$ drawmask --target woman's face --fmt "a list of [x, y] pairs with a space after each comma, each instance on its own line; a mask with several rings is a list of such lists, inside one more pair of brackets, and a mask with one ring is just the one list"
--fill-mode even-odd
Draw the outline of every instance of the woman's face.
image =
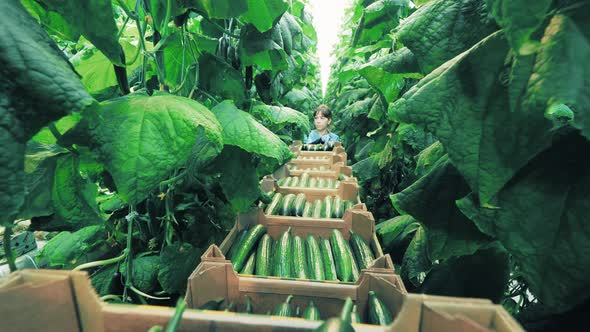
[[316, 130], [321, 131], [325, 130], [331, 123], [331, 119], [324, 117], [324, 115], [320, 112], [319, 112], [315, 115], [314, 119], [314, 123], [316, 128]]

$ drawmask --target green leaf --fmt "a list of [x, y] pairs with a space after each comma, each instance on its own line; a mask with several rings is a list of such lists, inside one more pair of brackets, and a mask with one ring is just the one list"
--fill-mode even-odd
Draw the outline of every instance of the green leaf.
[[379, 166], [379, 159], [377, 155], [373, 155], [352, 165], [353, 174], [358, 178], [361, 183], [380, 176], [381, 170]]
[[121, 61], [123, 53], [121, 47], [118, 43], [118, 30], [114, 19], [111, 1], [97, 0], [39, 0], [47, 5], [48, 8], [62, 15], [65, 20], [91, 42], [115, 65], [123, 66]]
[[427, 273], [430, 271], [432, 264], [428, 256], [428, 243], [425, 229], [422, 227], [418, 227], [414, 236], [404, 255], [401, 267], [401, 275], [404, 280], [408, 280], [415, 286], [419, 286], [423, 281]]
[[402, 247], [404, 243], [413, 237], [415, 232], [420, 228], [420, 224], [410, 215], [401, 215], [380, 223], [376, 225], [375, 231], [385, 252], [392, 253], [394, 250]]
[[[80, 113], [73, 113], [62, 118], [54, 122], [55, 126], [62, 135], [64, 133], [76, 125], [80, 121], [81, 117]], [[36, 135], [31, 138], [31, 141], [47, 145], [57, 143], [57, 139], [48, 127], [43, 127]]]
[[574, 118], [571, 123], [576, 128], [580, 129], [584, 136], [590, 139], [590, 88], [590, 61], [590, 24], [587, 19], [590, 14], [590, 4], [575, 10], [575, 16], [555, 15], [552, 19], [545, 32], [528, 85], [525, 97], [525, 106], [532, 110], [550, 110], [560, 104], [564, 104], [570, 107], [574, 113]]
[[227, 145], [215, 161], [216, 168], [221, 174], [221, 186], [225, 195], [231, 204], [233, 210], [239, 212], [244, 212], [260, 197], [261, 193], [256, 168], [249, 153], [237, 147]]
[[192, 6], [205, 16], [212, 19], [227, 19], [231, 18], [236, 17], [244, 13], [248, 10], [248, 0], [190, 0], [190, 5]]
[[497, 303], [502, 299], [510, 276], [510, 268], [508, 254], [496, 241], [494, 243], [479, 250], [473, 254], [459, 257], [454, 257], [434, 266], [427, 276], [420, 288], [421, 293], [444, 296], [476, 298], [485, 298]]
[[433, 261], [440, 259], [446, 259], [451, 257], [472, 254], [484, 245], [488, 244], [491, 240], [488, 236], [481, 233], [472, 221], [467, 218], [455, 205], [455, 201], [464, 197], [469, 193], [469, 188], [457, 170], [450, 162], [448, 157], [442, 157], [430, 172], [409, 187], [390, 197], [397, 211], [407, 213], [418, 220], [425, 229], [428, 240], [428, 248], [429, 258]]
[[366, 7], [355, 31], [353, 44], [365, 45], [374, 43], [380, 40], [384, 34], [388, 33], [392, 28], [396, 27], [400, 23], [400, 19], [404, 16], [405, 12], [409, 7], [409, 0], [380, 0], [374, 2]]
[[48, 11], [39, 3], [34, 0], [21, 0], [20, 2], [28, 11], [50, 35], [57, 36], [62, 40], [77, 41], [80, 36], [80, 32], [74, 28], [59, 14], [53, 11]]
[[397, 52], [378, 58], [362, 66], [358, 69], [358, 73], [366, 79], [369, 83], [373, 87], [379, 91], [388, 103], [395, 101], [405, 84], [405, 78], [421, 79], [423, 77], [419, 72], [420, 70], [414, 56], [406, 47]]
[[551, 122], [543, 116], [542, 112], [531, 112], [521, 109], [510, 111], [508, 88], [497, 80], [505, 71], [504, 59], [509, 46], [501, 33], [495, 33], [461, 55], [446, 63], [420, 81], [397, 101], [389, 106], [389, 115], [401, 121], [414, 123], [435, 134], [447, 150], [450, 158], [469, 184], [473, 191], [477, 193], [484, 204], [522, 167], [539, 152], [546, 148], [551, 142]]
[[295, 88], [286, 93], [281, 99], [281, 103], [284, 105], [297, 110], [306, 114], [310, 114], [316, 107], [319, 102], [319, 98], [312, 93], [307, 87], [300, 88], [302, 89]]
[[[184, 164], [190, 159], [199, 164], [206, 163], [221, 151], [223, 142], [219, 123], [208, 109], [199, 103], [190, 99], [169, 95], [155, 95], [151, 97], [140, 95], [128, 95], [102, 104], [85, 112], [84, 117], [76, 129], [83, 132], [89, 129], [90, 146], [112, 176], [121, 199], [130, 204], [136, 204], [141, 201], [176, 169]], [[204, 148], [209, 152], [202, 155], [194, 154]]]
[[[101, 52], [96, 48], [86, 48], [72, 57], [70, 60], [78, 73], [82, 76], [81, 81], [89, 92], [94, 95], [97, 94], [110, 87], [117, 86], [118, 84], [112, 62]], [[134, 63], [130, 63], [137, 52], [137, 47], [132, 45], [128, 40], [122, 39], [120, 41], [124, 51], [127, 65], [126, 70], [129, 77], [133, 70], [141, 65], [141, 62], [138, 58]]]
[[212, 109], [212, 110], [223, 129], [222, 133], [224, 145], [231, 145], [239, 147], [245, 151], [263, 156], [272, 159], [276, 164], [281, 165], [291, 158], [292, 154], [287, 145], [280, 140], [281, 139], [261, 124], [250, 114], [239, 109], [230, 101], [224, 101]]
[[442, 64], [471, 47], [485, 37], [498, 29], [494, 21], [488, 18], [488, 13], [484, 0], [436, 0], [421, 7], [399, 25], [398, 39], [415, 54], [424, 74], [429, 73]]
[[196, 45], [189, 45], [189, 43], [195, 43], [189, 38], [185, 38], [183, 47], [182, 35], [178, 32], [175, 32], [167, 38], [163, 47], [162, 55], [164, 66], [164, 76], [165, 84], [173, 91], [178, 91], [178, 95], [188, 96], [190, 92], [195, 86], [196, 76], [198, 63], [198, 59], [193, 58], [190, 48]]
[[283, 0], [248, 0], [248, 10], [240, 16], [245, 22], [253, 24], [259, 32], [265, 32], [271, 29], [280, 18], [283, 13], [289, 8], [288, 2]]
[[3, 143], [3, 149], [1, 162], [3, 166], [0, 172], [0, 186], [3, 198], [0, 202], [0, 208], [2, 212], [1, 225], [11, 224], [23, 203], [24, 187], [24, 158], [26, 142], [43, 127], [72, 111], [80, 111], [93, 101], [79, 81], [73, 69], [58, 47], [17, 0], [0, 1], [0, 10], [3, 14], [3, 32], [0, 36], [0, 63], [2, 63], [2, 74], [0, 78], [0, 114], [4, 120], [0, 130], [0, 138]]
[[74, 233], [68, 232], [61, 232], [56, 236], [47, 242], [35, 258], [39, 262], [44, 260], [48, 261], [49, 266], [67, 269], [71, 269], [78, 265], [97, 259], [99, 259], [110, 252], [111, 248], [106, 242], [107, 236], [107, 232], [103, 225], [95, 225], [82, 228]]
[[244, 66], [256, 65], [262, 70], [271, 70], [276, 71], [288, 69], [288, 63], [286, 59], [287, 55], [282, 46], [282, 40], [279, 42], [273, 34], [274, 29], [263, 33], [259, 32], [252, 25], [247, 25], [242, 30], [239, 47], [240, 47], [240, 58]]
[[220, 96], [224, 99], [230, 99], [239, 104], [246, 98], [245, 91], [245, 86], [241, 72], [235, 69], [225, 61], [217, 56], [205, 53], [200, 56], [199, 63], [199, 86], [212, 93]]
[[[158, 277], [160, 266], [160, 256], [152, 255], [150, 256], [143, 256], [133, 259], [132, 264], [132, 274], [131, 283], [138, 289], [146, 293], [153, 293], [158, 287]], [[127, 273], [126, 264], [122, 264], [120, 267], [121, 274], [127, 279]]]
[[118, 270], [118, 264], [113, 264], [102, 268], [101, 270], [95, 273], [91, 276], [91, 280], [93, 288], [95, 289], [99, 296], [104, 296], [112, 293], [112, 289], [114, 288], [116, 283], [120, 284], [121, 282], [120, 278], [116, 278], [115, 275]]
[[416, 167], [414, 172], [416, 176], [421, 177], [430, 171], [435, 164], [446, 154], [444, 147], [440, 141], [436, 141], [436, 142], [420, 152], [417, 160]]
[[538, 42], [530, 39], [531, 35], [538, 29], [546, 18], [547, 14], [552, 2], [551, 0], [543, 0], [530, 2], [522, 0], [485, 0], [491, 13], [500, 27], [502, 27], [506, 34], [510, 45], [518, 54], [525, 55], [533, 53], [538, 45]]
[[188, 243], [175, 242], [171, 245], [165, 247], [159, 257], [159, 270], [157, 278], [164, 291], [170, 294], [184, 294], [186, 290], [187, 280], [200, 261], [200, 257], [202, 254], [202, 249], [194, 247]]
[[281, 128], [288, 124], [294, 124], [301, 131], [307, 134], [310, 130], [308, 117], [304, 114], [288, 107], [272, 106], [264, 104], [253, 106], [251, 113], [259, 118], [281, 126]]
[[590, 151], [590, 142], [575, 132], [558, 141], [549, 149], [539, 155], [517, 174], [497, 195], [491, 202], [495, 207], [480, 207], [474, 194], [459, 201], [458, 205], [465, 214], [474, 221], [482, 231], [498, 239], [516, 261], [533, 294], [544, 304], [556, 312], [563, 312], [587, 300], [590, 295], [590, 285], [587, 276], [590, 272], [590, 263], [587, 258], [590, 254], [590, 249], [587, 245], [590, 240], [590, 232], [587, 221], [587, 212], [590, 208], [589, 194], [590, 180], [590, 165], [587, 155]]

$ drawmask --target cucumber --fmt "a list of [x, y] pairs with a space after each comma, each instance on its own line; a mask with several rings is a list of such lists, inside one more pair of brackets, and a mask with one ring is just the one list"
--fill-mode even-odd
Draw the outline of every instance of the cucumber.
[[302, 315], [302, 318], [309, 320], [313, 320], [318, 321], [316, 320], [321, 320], [319, 309], [315, 306], [315, 304], [312, 299], [311, 301], [310, 299], [308, 306]]
[[301, 217], [303, 214], [304, 209], [307, 202], [306, 199], [306, 195], [303, 193], [298, 193], [296, 197], [294, 202], [294, 206], [293, 215]]
[[353, 305], [353, 302], [350, 296], [348, 296], [345, 301], [343, 306], [341, 310], [340, 317], [341, 320], [346, 322], [351, 323], [351, 313]]
[[361, 236], [350, 230], [350, 241], [352, 250], [356, 259], [358, 263], [359, 269], [366, 269], [372, 265], [375, 258], [372, 251], [370, 247], [367, 243]]
[[316, 329], [315, 328], [314, 332], [354, 332], [354, 328], [352, 326], [349, 322], [345, 322], [338, 318], [331, 318], [327, 320], [321, 325]]
[[282, 186], [283, 187], [290, 187], [290, 184], [292, 180], [292, 177], [287, 177]]
[[311, 188], [317, 188], [317, 178], [310, 178], [309, 182], [308, 183], [308, 187]]
[[240, 246], [236, 252], [234, 257], [231, 258], [232, 265], [235, 271], [239, 271], [241, 270], [246, 259], [258, 241], [266, 231], [265, 226], [258, 224], [249, 230]]
[[324, 266], [325, 280], [338, 280], [335, 265], [334, 258], [332, 254], [332, 250], [329, 239], [323, 239], [320, 237], [319, 243], [323, 266]]
[[273, 315], [277, 316], [290, 317], [292, 316], [291, 302], [293, 298], [293, 295], [289, 295], [284, 302], [278, 305], [275, 309], [273, 313]]
[[334, 187], [334, 179], [328, 178], [330, 179], [326, 179], [326, 188], [331, 189]]
[[325, 188], [326, 186], [326, 179], [324, 178], [319, 178], [317, 184], [317, 188]]
[[293, 317], [299, 317], [301, 316], [300, 307], [299, 305], [296, 305], [295, 310]]
[[334, 218], [342, 218], [344, 213], [343, 204], [343, 202], [340, 196], [335, 196], [333, 203], [332, 213], [331, 217]]
[[351, 312], [351, 323], [356, 324], [361, 324], [362, 322], [360, 315], [358, 311], [358, 307], [355, 303], [355, 305], [353, 305]]
[[209, 301], [199, 307], [198, 309], [203, 310], [218, 310], [219, 307], [221, 303], [225, 300], [223, 297], [219, 297]]
[[298, 187], [299, 185], [299, 178], [295, 177], [294, 176], [290, 183], [290, 187]]
[[346, 200], [344, 204], [344, 212], [349, 209], [353, 207], [356, 204], [352, 201], [348, 200]]
[[293, 277], [298, 278], [309, 279], [308, 269], [306, 256], [307, 256], [306, 250], [306, 246], [304, 240], [299, 236], [297, 235], [292, 238], [293, 263]]
[[245, 298], [246, 302], [244, 310], [244, 313], [248, 314], [252, 314], [253, 312], [252, 302], [251, 299], [249, 295], [246, 295]]
[[301, 175], [299, 182], [299, 187], [309, 187], [310, 177], [309, 173], [305, 172]]
[[275, 193], [274, 191], [270, 191], [260, 196], [260, 201], [258, 206], [263, 209], [270, 203], [272, 202], [272, 198], [274, 197]]
[[254, 250], [250, 255], [241, 271], [239, 272], [242, 274], [248, 274], [250, 275], [254, 274], [255, 264], [255, 259], [256, 254]]
[[332, 248], [337, 275], [339, 280], [346, 282], [352, 281], [352, 271], [351, 262], [352, 258], [348, 253], [346, 249], [346, 241], [342, 234], [339, 230], [332, 230], [330, 237], [330, 244]]
[[267, 276], [271, 274], [272, 252], [272, 248], [273, 240], [268, 234], [264, 234], [258, 243], [258, 247], [256, 253], [255, 274], [261, 276]]
[[234, 310], [235, 303], [233, 301], [231, 302], [225, 307], [223, 311], [228, 312], [233, 312]]
[[295, 194], [288, 194], [284, 196], [282, 203], [282, 207], [280, 210], [280, 215], [285, 216], [290, 216], [294, 210], [294, 202], [296, 197]]
[[274, 268], [274, 275], [280, 277], [284, 277], [288, 278], [292, 277], [292, 257], [293, 253], [292, 248], [291, 227], [289, 227], [287, 231], [282, 234], [278, 241], [277, 248], [275, 252], [277, 257], [276, 264]]
[[312, 210], [313, 204], [309, 202], [306, 202], [304, 208], [304, 209], [302, 213], [302, 217], [303, 217], [307, 218], [312, 216]]
[[240, 246], [248, 231], [248, 227], [246, 227], [238, 234], [234, 240], [234, 241], [226, 256], [226, 260], [231, 260]]
[[368, 320], [369, 324], [382, 325], [382, 326], [391, 324], [393, 320], [392, 316], [390, 312], [385, 305], [377, 296], [374, 291], [369, 291], [368, 295], [369, 297], [368, 302], [368, 306], [369, 318]]
[[350, 244], [349, 241], [345, 241], [346, 247], [349, 257], [351, 257], [352, 278], [353, 282], [357, 281], [360, 275], [360, 270], [357, 262], [354, 255]]
[[322, 255], [319, 244], [315, 237], [311, 234], [306, 238], [307, 259], [309, 270], [309, 275], [310, 279], [317, 280], [325, 280], [324, 263], [323, 265]]
[[323, 210], [322, 213], [322, 217], [327, 218], [331, 218], [332, 212], [333, 200], [333, 196], [326, 196], [324, 200]]
[[319, 169], [319, 171], [324, 171], [328, 170], [327, 167], [323, 166], [320, 166]]
[[283, 195], [280, 193], [276, 193], [273, 197], [273, 199], [270, 204], [266, 207], [265, 214], [268, 215], [276, 215], [279, 210]]
[[286, 177], [279, 179], [277, 182], [277, 183], [280, 187], [284, 187], [286, 182], [289, 178], [287, 177]]
[[312, 210], [312, 218], [322, 218], [322, 210], [323, 204], [321, 200], [319, 199], [317, 199], [314, 203]]
[[336, 180], [334, 182], [333, 189], [337, 189], [339, 187], [340, 181]]

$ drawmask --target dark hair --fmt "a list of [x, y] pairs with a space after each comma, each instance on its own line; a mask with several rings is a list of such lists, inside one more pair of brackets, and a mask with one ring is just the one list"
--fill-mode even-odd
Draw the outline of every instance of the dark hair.
[[318, 106], [313, 115], [315, 117], [319, 113], [320, 113], [324, 116], [323, 117], [330, 119], [332, 118], [332, 114], [330, 109], [327, 105], [323, 105]]

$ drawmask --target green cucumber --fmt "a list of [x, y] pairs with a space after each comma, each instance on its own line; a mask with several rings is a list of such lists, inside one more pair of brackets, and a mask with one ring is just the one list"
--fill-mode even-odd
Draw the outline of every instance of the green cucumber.
[[301, 175], [299, 183], [299, 187], [309, 187], [310, 177], [309, 173], [305, 172]]
[[351, 323], [356, 324], [361, 324], [362, 322], [360, 315], [358, 311], [358, 307], [355, 303], [355, 305], [353, 305], [351, 312]]
[[317, 178], [310, 178], [308, 185], [309, 188], [317, 188]]
[[351, 264], [352, 257], [350, 257], [346, 248], [346, 241], [342, 234], [339, 230], [332, 230], [330, 237], [330, 243], [332, 250], [334, 258], [335, 266], [337, 274], [339, 280], [346, 282], [352, 281], [352, 269]]
[[254, 250], [250, 255], [243, 267], [242, 269], [239, 273], [243, 274], [247, 274], [251, 275], [254, 274], [255, 264], [255, 259], [256, 254]]
[[231, 260], [240, 246], [248, 231], [248, 227], [246, 227], [238, 234], [234, 240], [234, 241], [226, 256], [226, 260]]
[[225, 299], [223, 297], [219, 297], [209, 301], [199, 307], [198, 309], [203, 310], [218, 310], [218, 309], [221, 304]]
[[258, 247], [256, 253], [255, 274], [261, 276], [267, 276], [271, 274], [272, 252], [272, 248], [273, 240], [268, 234], [264, 234], [258, 243]]
[[351, 322], [351, 313], [353, 305], [353, 302], [350, 296], [348, 296], [345, 301], [340, 314], [340, 319], [346, 322], [352, 323]]
[[287, 177], [286, 177], [279, 179], [277, 182], [277, 183], [280, 187], [284, 187], [286, 182], [289, 178]]
[[368, 306], [369, 318], [368, 320], [369, 324], [379, 325], [383, 326], [391, 324], [393, 320], [392, 316], [390, 312], [385, 305], [377, 296], [374, 291], [369, 291], [368, 295], [369, 297], [368, 302]]
[[293, 215], [301, 217], [303, 214], [304, 209], [307, 202], [306, 199], [306, 195], [303, 193], [298, 193], [296, 197], [294, 202], [294, 206]]
[[327, 171], [328, 170], [326, 166], [320, 166], [319, 169], [319, 171]]
[[326, 188], [331, 189], [334, 187], [334, 179], [330, 178], [326, 180]]
[[326, 196], [324, 200], [322, 215], [325, 218], [331, 218], [332, 214], [333, 198], [333, 196]]
[[244, 313], [248, 314], [252, 314], [253, 312], [252, 302], [250, 297], [251, 296], [247, 295], [245, 297], [246, 302], [245, 306]]
[[342, 218], [343, 214], [344, 214], [343, 207], [343, 202], [340, 196], [335, 196], [333, 203], [332, 216], [332, 218]]
[[306, 238], [307, 259], [309, 270], [309, 275], [310, 279], [317, 280], [325, 280], [324, 263], [323, 265], [322, 255], [319, 244], [315, 237], [311, 234]]
[[245, 263], [246, 259], [258, 241], [266, 231], [265, 226], [258, 224], [251, 228], [248, 232], [240, 246], [236, 252], [234, 257], [231, 258], [232, 265], [235, 271], [240, 271]]
[[345, 322], [338, 318], [331, 318], [327, 320], [321, 325], [316, 329], [315, 328], [314, 332], [354, 332], [354, 328], [352, 326], [349, 322]]
[[267, 205], [272, 202], [272, 198], [274, 197], [275, 193], [274, 191], [270, 191], [266, 193], [261, 195], [259, 204], [258, 206], [264, 210]]
[[313, 204], [309, 202], [306, 202], [304, 208], [303, 212], [302, 213], [302, 217], [308, 218], [312, 216], [312, 210]]
[[320, 199], [317, 199], [314, 203], [312, 210], [312, 218], [322, 218], [323, 203], [322, 202]]
[[280, 209], [281, 205], [280, 204], [282, 200], [283, 195], [280, 193], [276, 193], [273, 197], [273, 198], [270, 204], [266, 207], [265, 214], [268, 215], [276, 215]]
[[280, 215], [285, 216], [289, 216], [293, 215], [294, 210], [294, 206], [296, 195], [294, 194], [288, 194], [284, 196], [282, 203], [282, 207], [280, 210]]
[[334, 258], [332, 254], [332, 250], [329, 239], [323, 239], [320, 237], [319, 243], [323, 266], [324, 266], [325, 280], [338, 280], [335, 265]]
[[336, 180], [335, 180], [333, 185], [333, 189], [337, 189], [339, 187], [340, 181]]
[[293, 277], [298, 278], [308, 279], [309, 277], [307, 262], [306, 246], [303, 239], [297, 235], [292, 238], [293, 263]]
[[291, 302], [293, 298], [293, 295], [289, 295], [284, 302], [278, 305], [273, 312], [273, 315], [277, 316], [290, 317], [292, 316]]
[[351, 257], [352, 278], [353, 282], [357, 281], [360, 276], [360, 270], [357, 262], [354, 255], [350, 244], [349, 241], [345, 241], [347, 253], [348, 253], [349, 257]]
[[235, 303], [233, 301], [231, 302], [225, 307], [223, 311], [228, 312], [233, 312], [234, 310]]
[[344, 206], [344, 211], [345, 211], [353, 207], [356, 204], [352, 201], [348, 200], [346, 200]]
[[369, 267], [374, 263], [375, 257], [370, 247], [364, 239], [359, 235], [351, 230], [350, 231], [350, 241], [352, 250], [357, 261], [360, 269], [365, 269]]
[[273, 275], [280, 277], [288, 278], [292, 277], [292, 257], [293, 253], [292, 248], [291, 227], [289, 227], [287, 231], [282, 234], [278, 241], [277, 248], [275, 252], [277, 257]]
[[299, 317], [301, 316], [300, 307], [299, 305], [296, 305], [294, 315], [293, 317]]
[[317, 188], [325, 188], [326, 186], [326, 179], [324, 178], [319, 178], [317, 185]]
[[293, 178], [290, 183], [290, 187], [298, 187], [299, 185], [299, 178], [297, 177], [293, 177]]
[[315, 320], [313, 321], [321, 320], [319, 309], [315, 306], [315, 303], [311, 299], [308, 306], [302, 315], [302, 318], [309, 320]]

